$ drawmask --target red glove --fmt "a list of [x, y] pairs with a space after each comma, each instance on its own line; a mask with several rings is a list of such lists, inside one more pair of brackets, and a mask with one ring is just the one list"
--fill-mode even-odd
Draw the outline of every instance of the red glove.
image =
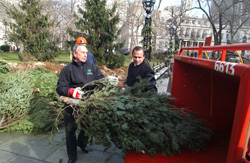
[[76, 98], [74, 99], [78, 99], [81, 98], [84, 93], [83, 90], [82, 92], [80, 88], [70, 88], [68, 92], [68, 96], [71, 97]]

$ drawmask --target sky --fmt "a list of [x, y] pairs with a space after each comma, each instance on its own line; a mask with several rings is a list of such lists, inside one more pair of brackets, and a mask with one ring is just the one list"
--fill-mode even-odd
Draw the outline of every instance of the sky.
[[[161, 4], [160, 9], [163, 9], [167, 6], [174, 5], [180, 5], [180, 0], [162, 0]], [[159, 4], [159, 0], [156, 0], [155, 7], [156, 8], [157, 8]]]
[[[161, 4], [159, 9], [162, 10], [166, 7], [169, 6], [180, 6], [181, 0], [162, 0]], [[199, 10], [195, 10], [194, 12], [195, 16], [199, 17], [203, 16], [201, 15], [204, 13]], [[157, 8], [159, 4], [159, 0], [156, 0], [154, 7], [156, 7], [153, 9], [157, 9]]]

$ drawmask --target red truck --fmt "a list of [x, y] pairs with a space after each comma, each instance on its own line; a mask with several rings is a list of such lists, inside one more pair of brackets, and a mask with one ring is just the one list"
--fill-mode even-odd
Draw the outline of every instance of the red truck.
[[[175, 55], [174, 60], [172, 87], [172, 96], [179, 100], [174, 103], [177, 108], [185, 107], [192, 111], [197, 113], [198, 117], [202, 119], [213, 131], [214, 135], [206, 150], [195, 152], [183, 149], [179, 155], [168, 156], [164, 156], [160, 153], [153, 157], [148, 154], [132, 152], [125, 155], [125, 163], [182, 163], [239, 163], [243, 162], [246, 163], [250, 162], [250, 146], [249, 142], [250, 126], [249, 122], [250, 118], [250, 64], [242, 64], [225, 61], [226, 57], [227, 51], [241, 51], [250, 50], [250, 43], [245, 43], [243, 44], [239, 44], [212, 46], [188, 47], [181, 48], [179, 55]], [[203, 59], [201, 54], [209, 51], [217, 51], [221, 52], [220, 60]], [[198, 52], [198, 56], [196, 57], [183, 56], [183, 52], [190, 50]]]

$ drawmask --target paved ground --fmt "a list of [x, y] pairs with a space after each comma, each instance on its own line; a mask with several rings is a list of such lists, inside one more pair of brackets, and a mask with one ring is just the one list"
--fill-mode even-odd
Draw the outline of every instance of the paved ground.
[[[35, 135], [35, 136], [20, 134], [0, 133], [0, 163], [61, 163], [66, 163], [68, 160], [66, 149], [64, 129], [62, 128], [59, 132], [58, 131], [52, 140], [50, 134], [40, 135]], [[86, 154], [82, 152], [80, 148], [78, 148], [78, 156], [77, 163], [123, 163], [125, 158], [125, 157], [121, 150], [114, 147], [104, 152], [104, 147], [97, 144], [88, 145], [90, 152]], [[165, 93], [167, 89], [168, 79], [164, 73], [163, 76], [157, 80], [158, 93]]]
[[[64, 129], [62, 128], [55, 136], [52, 140], [49, 134], [32, 136], [28, 135], [3, 133], [0, 134], [1, 139], [0, 140], [0, 163], [29, 163], [27, 162], [34, 163], [66, 163], [68, 160], [66, 149]], [[124, 163], [124, 155], [121, 150], [114, 147], [104, 152], [104, 147], [97, 144], [88, 145], [90, 152], [86, 154], [82, 152], [80, 148], [78, 148], [78, 157], [77, 162], [80, 163]]]
[[169, 79], [167, 74], [165, 72], [157, 81], [156, 83], [158, 91], [158, 93], [167, 93], [166, 90], [167, 92], [168, 83]]

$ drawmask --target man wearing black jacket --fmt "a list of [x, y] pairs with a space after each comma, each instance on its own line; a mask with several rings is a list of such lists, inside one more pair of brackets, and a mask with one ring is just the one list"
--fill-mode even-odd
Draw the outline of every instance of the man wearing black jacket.
[[[104, 75], [100, 71], [96, 65], [86, 62], [87, 58], [87, 54], [88, 50], [83, 44], [76, 44], [73, 48], [73, 52], [74, 58], [73, 56], [72, 62], [62, 69], [59, 77], [56, 90], [59, 95], [71, 97], [78, 99], [82, 96], [82, 91], [77, 88], [82, 87], [86, 84], [92, 81], [97, 80], [104, 78]], [[77, 158], [77, 145], [81, 148], [83, 152], [88, 153], [88, 150], [86, 146], [88, 141], [88, 137], [84, 134], [83, 125], [78, 135], [78, 139], [76, 139], [76, 135], [77, 125], [75, 121], [74, 114], [74, 109], [78, 108], [73, 108], [69, 105], [65, 105], [65, 109], [64, 120], [66, 136], [66, 143], [67, 151], [69, 159], [68, 163], [74, 163]]]
[[154, 72], [151, 68], [144, 60], [145, 57], [143, 48], [139, 46], [137, 46], [133, 49], [132, 53], [133, 61], [129, 66], [128, 71], [128, 75], [126, 80], [124, 84], [128, 86], [132, 86], [137, 82], [139, 82], [140, 78], [143, 79], [145, 79], [145, 77], [152, 87], [150, 87], [150, 90], [157, 92], [155, 76], [154, 78]]

